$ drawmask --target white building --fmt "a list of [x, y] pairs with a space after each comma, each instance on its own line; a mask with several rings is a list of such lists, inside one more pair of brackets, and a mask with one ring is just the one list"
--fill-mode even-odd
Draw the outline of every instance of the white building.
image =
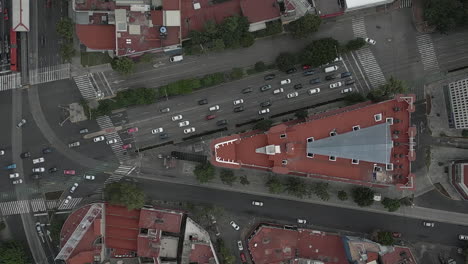
[[449, 84], [449, 90], [451, 106], [453, 117], [454, 124], [456, 129], [464, 129], [468, 128], [468, 79], [465, 79], [450, 83]]

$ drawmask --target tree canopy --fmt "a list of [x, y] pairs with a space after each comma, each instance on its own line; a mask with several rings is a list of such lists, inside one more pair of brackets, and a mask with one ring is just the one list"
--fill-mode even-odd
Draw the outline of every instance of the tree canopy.
[[311, 185], [311, 191], [318, 197], [322, 200], [326, 201], [329, 200], [330, 196], [330, 195], [328, 192], [328, 190], [329, 184], [325, 182], [319, 182]]
[[451, 30], [463, 24], [467, 18], [467, 13], [462, 2], [458, 0], [425, 0], [424, 3], [424, 17], [430, 26], [434, 26], [438, 31], [442, 33], [446, 33]]
[[70, 18], [66, 17], [63, 17], [56, 25], [56, 30], [60, 37], [61, 37], [67, 41], [71, 41], [73, 38], [73, 26], [74, 26], [73, 22]]
[[228, 185], [231, 186], [237, 179], [237, 177], [235, 176], [233, 171], [228, 169], [222, 169], [220, 173], [220, 178], [223, 183]]
[[111, 65], [112, 69], [116, 71], [121, 74], [127, 75], [133, 72], [134, 71], [135, 63], [129, 58], [125, 57], [121, 57], [119, 58], [115, 58], [112, 60]]
[[294, 66], [295, 63], [296, 65], [296, 57], [293, 53], [287, 52], [283, 52], [279, 54], [275, 62], [279, 70], [284, 71], [286, 71]]
[[28, 256], [23, 246], [17, 241], [7, 241], [9, 242], [5, 242], [0, 245], [0, 264], [23, 264], [30, 263]]
[[337, 194], [339, 200], [343, 201], [348, 200], [348, 195], [346, 191], [342, 190], [340, 190]]
[[273, 123], [273, 121], [269, 119], [265, 119], [265, 120], [258, 121], [254, 126], [253, 129], [258, 129], [264, 131], [268, 131], [271, 127]]
[[210, 181], [214, 179], [215, 177], [215, 168], [208, 162], [204, 162], [206, 163], [202, 163], [196, 166], [194, 170], [194, 173], [197, 179], [200, 183], [205, 183]]
[[294, 113], [294, 114], [297, 119], [304, 119], [308, 117], [308, 111], [306, 110], [299, 110]]
[[386, 100], [391, 98], [396, 94], [403, 93], [407, 92], [407, 89], [403, 81], [395, 79], [392, 75], [388, 81], [377, 89], [374, 89], [369, 92], [367, 96], [368, 99], [373, 101], [374, 102], [378, 102]]
[[352, 197], [355, 203], [362, 207], [369, 206], [373, 204], [374, 200], [373, 201], [374, 195], [374, 190], [373, 192], [370, 188], [364, 187], [356, 187], [352, 189]]
[[377, 232], [377, 237], [376, 239], [378, 243], [382, 245], [386, 245], [389, 246], [394, 244], [394, 239], [391, 232], [385, 231], [379, 231], [381, 232]]
[[391, 212], [395, 211], [399, 209], [401, 205], [400, 200], [396, 199], [393, 199], [385, 197], [381, 202], [384, 207], [390, 212]]
[[339, 45], [338, 41], [332, 38], [325, 38], [316, 40], [309, 44], [302, 52], [299, 57], [302, 63], [312, 65], [313, 67], [317, 67], [323, 65], [332, 61], [338, 56], [337, 51]]
[[285, 189], [288, 193], [297, 197], [301, 198], [308, 194], [307, 186], [302, 179], [300, 179], [296, 177], [288, 177], [285, 185]]
[[303, 38], [314, 32], [318, 31], [319, 28], [321, 24], [321, 19], [319, 16], [311, 14], [307, 14], [296, 20], [289, 23], [288, 27], [292, 34], [294, 38]]
[[137, 187], [136, 185], [127, 183], [121, 183], [118, 182], [107, 185], [104, 190], [105, 200], [113, 204], [124, 206], [126, 206], [129, 210], [136, 209], [143, 207], [145, 200], [145, 195], [142, 190]]
[[271, 177], [270, 177], [266, 183], [267, 187], [269, 188], [269, 192], [271, 193], [278, 194], [283, 192], [284, 190], [284, 186], [282, 182], [280, 181], [278, 177], [273, 176]]
[[366, 45], [366, 41], [362, 38], [358, 37], [358, 38], [348, 41], [349, 42], [345, 45], [346, 49], [346, 50], [350, 51], [357, 50], [361, 48]]

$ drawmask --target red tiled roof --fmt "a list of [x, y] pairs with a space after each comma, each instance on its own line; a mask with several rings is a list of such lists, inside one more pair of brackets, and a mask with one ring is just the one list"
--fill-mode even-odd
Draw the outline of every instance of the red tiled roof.
[[152, 10], [151, 12], [150, 10], [152, 22], [153, 25], [157, 25], [159, 26], [163, 25], [163, 11], [161, 10]]
[[100, 50], [115, 50], [115, 37], [116, 39], [115, 31], [115, 25], [84, 25], [76, 24], [76, 33], [81, 43], [82, 43], [87, 47], [91, 49]]
[[137, 252], [138, 256], [145, 257], [151, 257], [156, 258], [159, 256], [160, 250], [160, 237], [161, 233], [158, 229], [156, 237], [153, 238], [145, 236], [139, 236], [138, 239], [138, 250]]
[[92, 251], [82, 251], [67, 260], [67, 264], [80, 264], [89, 263], [93, 263], [94, 259], [94, 252]]
[[381, 256], [382, 262], [382, 264], [397, 264], [402, 263], [411, 264], [415, 264], [417, 263], [414, 258], [410, 249], [405, 247], [400, 247], [396, 246], [394, 251]]
[[250, 23], [255, 23], [274, 19], [280, 17], [280, 13], [279, 6], [276, 0], [241, 0], [240, 3], [243, 15], [247, 17]]
[[141, 209], [139, 225], [140, 228], [155, 229], [161, 230], [166, 232], [179, 233], [181, 227], [182, 213], [176, 212], [169, 212], [159, 211], [148, 209]]
[[[349, 181], [378, 183], [383, 184], [406, 184], [410, 173], [409, 146], [410, 116], [408, 109], [410, 107], [406, 101], [396, 99], [376, 104], [353, 106], [310, 117], [308, 122], [290, 126], [281, 125], [273, 127], [266, 133], [253, 135], [241, 138], [237, 135], [216, 139], [211, 144], [213, 153], [211, 162], [217, 166], [233, 168], [237, 166], [261, 168], [268, 168], [275, 172], [285, 174], [289, 173], [294, 174], [301, 173], [311, 175], [322, 175], [330, 177], [345, 179]], [[315, 141], [327, 138], [332, 139], [329, 133], [333, 130], [339, 134], [352, 133], [354, 125], [359, 125], [361, 129], [384, 123], [389, 116], [395, 120], [388, 133], [392, 134], [393, 147], [390, 153], [390, 163], [394, 164], [394, 170], [387, 173], [374, 174], [374, 161], [359, 160], [359, 164], [352, 164], [350, 159], [346, 158], [336, 157], [336, 161], [330, 161], [328, 156], [316, 155], [312, 158], [307, 157], [307, 138], [313, 137]], [[268, 155], [256, 152], [255, 150], [267, 146], [280, 146], [280, 152], [273, 155]], [[374, 118], [375, 114], [382, 114], [382, 121], [376, 122]], [[385, 173], [385, 164], [379, 164]], [[287, 164], [283, 166], [282, 161], [287, 159]], [[283, 139], [280, 134], [287, 134]]]
[[126, 208], [107, 204], [106, 207], [106, 245], [108, 248], [121, 249], [135, 251], [137, 250], [137, 243], [139, 215], [139, 210], [127, 210]]
[[210, 259], [214, 257], [213, 253], [210, 246], [209, 245], [199, 244], [194, 244], [190, 253], [189, 259], [190, 263], [208, 264]]
[[180, 9], [179, 4], [179, 0], [163, 0], [163, 4], [162, 5], [164, 10], [178, 10]]

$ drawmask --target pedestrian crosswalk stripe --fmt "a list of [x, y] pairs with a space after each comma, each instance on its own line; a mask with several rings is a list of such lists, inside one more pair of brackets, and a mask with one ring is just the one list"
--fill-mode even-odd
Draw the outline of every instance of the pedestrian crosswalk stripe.
[[[114, 132], [107, 133], [104, 135], [107, 141], [108, 140], [115, 139], [118, 141], [117, 142], [110, 145], [110, 146], [114, 153], [117, 157], [120, 162], [123, 162], [128, 160], [129, 158], [125, 149], [123, 149], [123, 143], [120, 136], [119, 136], [117, 132], [113, 131]], [[114, 127], [114, 126], [112, 122], [108, 116], [101, 116], [97, 118], [96, 119], [96, 120], [102, 131], [108, 128]]]
[[412, 6], [412, 0], [400, 0], [400, 8], [411, 8]]
[[365, 17], [358, 17], [352, 19], [352, 26], [353, 32], [355, 37], [365, 38], [367, 35], [365, 27], [364, 18]]
[[423, 35], [418, 35], [416, 38], [417, 44], [423, 65], [424, 70], [427, 71], [439, 71], [439, 67], [433, 42], [429, 34], [425, 34]]
[[89, 100], [96, 99], [97, 95], [96, 91], [93, 86], [88, 76], [89, 75], [84, 75], [80, 76], [77, 76], [73, 78], [82, 96], [85, 100]]
[[373, 88], [377, 88], [382, 85], [385, 84], [386, 81], [382, 71], [376, 60], [369, 47], [365, 47], [356, 51], [357, 57], [358, 57], [369, 80]]

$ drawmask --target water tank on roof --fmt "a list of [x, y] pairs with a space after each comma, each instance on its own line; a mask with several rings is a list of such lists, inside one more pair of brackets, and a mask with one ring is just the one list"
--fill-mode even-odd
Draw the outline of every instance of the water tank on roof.
[[167, 33], [167, 28], [163, 26], [161, 26], [160, 29], [160, 33], [165, 34]]

